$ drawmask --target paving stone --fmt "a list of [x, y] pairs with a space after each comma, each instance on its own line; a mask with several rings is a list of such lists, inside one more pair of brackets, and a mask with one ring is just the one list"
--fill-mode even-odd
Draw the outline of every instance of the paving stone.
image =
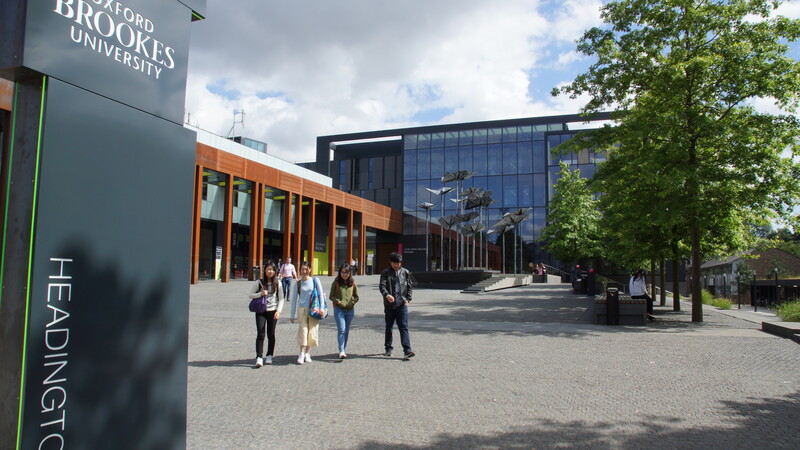
[[[677, 313], [669, 306], [656, 308], [657, 322], [643, 327], [610, 327], [592, 324], [591, 298], [572, 294], [570, 287], [537, 285], [482, 294], [463, 294], [454, 290], [415, 290], [409, 314], [412, 347], [418, 356], [410, 360], [383, 357], [383, 314], [376, 276], [357, 276], [361, 296], [348, 343], [348, 359], [339, 361], [333, 317], [320, 322], [320, 347], [312, 352], [315, 361], [297, 366], [296, 325], [289, 324], [289, 304], [278, 324], [275, 364], [254, 370], [255, 319], [247, 310], [249, 282], [204, 282], [191, 287], [188, 385], [188, 447], [194, 449], [327, 448], [384, 449], [447, 448], [797, 448], [800, 431], [800, 348], [795, 342], [758, 331], [761, 324], [708, 308], [703, 323], [692, 323], [690, 304]], [[327, 290], [333, 278], [321, 277]]]

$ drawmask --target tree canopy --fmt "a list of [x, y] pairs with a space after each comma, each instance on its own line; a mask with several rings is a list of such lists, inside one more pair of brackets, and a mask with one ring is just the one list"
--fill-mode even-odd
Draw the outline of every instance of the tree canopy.
[[598, 225], [600, 214], [597, 208], [596, 202], [587, 186], [587, 179], [581, 178], [579, 170], [571, 171], [565, 162], [560, 162], [560, 169], [555, 186], [555, 192], [549, 206], [547, 217], [548, 222], [541, 232], [540, 239], [544, 248], [554, 256], [563, 262], [582, 262], [600, 256], [600, 243]]
[[[800, 127], [794, 115], [800, 96], [800, 65], [787, 55], [788, 43], [800, 38], [800, 21], [770, 15], [782, 2], [759, 0], [626, 0], [609, 3], [601, 9], [606, 26], [589, 29], [578, 42], [578, 51], [596, 58], [594, 65], [568, 85], [554, 91], [554, 95], [591, 96], [583, 111], [586, 115], [610, 109], [618, 123], [582, 139], [576, 139], [567, 146], [588, 146], [607, 152], [608, 162], [598, 167], [596, 190], [604, 194], [604, 207], [616, 214], [614, 220], [648, 232], [643, 236], [624, 234], [627, 239], [643, 239], [639, 244], [648, 252], [654, 252], [652, 234], [664, 233], [660, 245], [680, 254], [680, 248], [691, 248], [693, 321], [702, 321], [700, 265], [703, 256], [744, 249], [752, 245], [752, 226], [788, 216], [800, 193], [800, 166], [793, 160]], [[752, 106], [753, 99], [770, 98], [787, 113], [772, 114], [756, 111]]]

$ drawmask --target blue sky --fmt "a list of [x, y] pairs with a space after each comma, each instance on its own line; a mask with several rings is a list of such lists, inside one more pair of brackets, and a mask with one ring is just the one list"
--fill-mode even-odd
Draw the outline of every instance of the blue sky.
[[[186, 108], [189, 123], [223, 136], [231, 129], [234, 111], [245, 111], [244, 126], [236, 124], [235, 134], [267, 142], [269, 153], [291, 161], [313, 160], [316, 136], [420, 125], [490, 120], [577, 112], [587, 99], [552, 98], [549, 91], [585, 71], [592, 62], [575, 52], [575, 42], [589, 27], [601, 25], [599, 16], [600, 0], [537, 1], [533, 0], [410, 0], [399, 2], [356, 0], [286, 2], [273, 0], [208, 0], [207, 20], [193, 23]], [[800, 14], [796, 0], [783, 8], [784, 14], [797, 18]]]

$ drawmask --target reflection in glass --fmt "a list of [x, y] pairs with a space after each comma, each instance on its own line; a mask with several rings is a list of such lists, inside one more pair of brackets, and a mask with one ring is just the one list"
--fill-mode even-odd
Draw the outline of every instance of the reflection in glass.
[[[488, 168], [488, 145], [475, 145], [473, 148], [473, 167], [475, 172], [482, 175], [486, 175]], [[477, 186], [481, 186], [479, 183]]]
[[466, 147], [459, 147], [459, 170], [464, 170], [473, 171], [472, 150], [471, 145]]
[[[444, 164], [445, 168], [444, 172], [457, 172], [458, 170], [459, 152], [457, 147], [448, 147], [444, 149], [445, 155]], [[443, 172], [438, 174], [432, 174], [432, 176], [440, 178], [445, 174]]]
[[488, 147], [488, 163], [487, 165], [488, 169], [487, 171], [488, 175], [500, 175], [502, 172], [502, 148], [501, 144], [490, 144]]
[[518, 167], [517, 166], [518, 173], [532, 173], [533, 145], [531, 142], [519, 142], [517, 145]]
[[533, 173], [544, 173], [547, 165], [547, 160], [544, 141], [535, 141], [532, 143], [533, 147], [532, 161]]
[[419, 134], [417, 138], [417, 147], [418, 149], [429, 148], [430, 146], [430, 138], [431, 140], [430, 134], [426, 133], [424, 134]]
[[431, 150], [431, 172], [430, 176], [433, 178], [439, 177], [445, 173], [444, 156], [444, 150], [440, 148], [436, 148]]
[[482, 144], [487, 144], [488, 138], [488, 130], [484, 129], [477, 129], [473, 131], [473, 144], [477, 145]]
[[517, 154], [516, 143], [504, 143], [502, 147], [503, 151], [503, 174], [507, 175], [510, 174], [517, 174]]
[[406, 135], [403, 137], [404, 143], [404, 149], [416, 149], [417, 147], [417, 135]]
[[445, 144], [445, 133], [441, 132], [437, 133], [432, 133], [431, 136], [431, 141], [430, 146], [433, 147], [443, 147]]
[[517, 175], [506, 175], [501, 178], [503, 178], [503, 193], [502, 206], [510, 208], [515, 208], [519, 206], [517, 202]]
[[417, 151], [404, 151], [404, 180], [412, 180], [417, 178], [416, 172], [417, 164]]
[[430, 166], [430, 150], [418, 150], [417, 173], [417, 179], [427, 179], [431, 177]]
[[459, 144], [459, 132], [457, 131], [449, 131], [445, 133], [445, 141], [444, 145], [447, 146], [458, 146]]
[[473, 130], [460, 130], [459, 133], [458, 145], [472, 145], [473, 143]]
[[518, 206], [524, 208], [529, 207], [534, 205], [533, 198], [533, 175], [529, 174], [519, 175], [518, 178], [519, 199]]
[[496, 143], [501, 143], [502, 141], [502, 130], [503, 129], [499, 128], [488, 129], [488, 142], [489, 144]]

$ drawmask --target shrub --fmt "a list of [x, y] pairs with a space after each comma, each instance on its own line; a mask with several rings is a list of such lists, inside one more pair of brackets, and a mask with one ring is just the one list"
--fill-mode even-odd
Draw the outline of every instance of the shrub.
[[785, 302], [781, 304], [776, 307], [776, 312], [779, 317], [784, 321], [789, 322], [800, 322], [800, 300], [795, 300], [793, 301]]
[[723, 298], [715, 298], [708, 290], [702, 289], [702, 303], [705, 304], [714, 306], [721, 309], [731, 309], [732, 303], [730, 300]]
[[715, 298], [711, 301], [711, 305], [716, 307], [722, 309], [726, 310], [731, 309], [732, 303], [730, 300], [723, 298]]

